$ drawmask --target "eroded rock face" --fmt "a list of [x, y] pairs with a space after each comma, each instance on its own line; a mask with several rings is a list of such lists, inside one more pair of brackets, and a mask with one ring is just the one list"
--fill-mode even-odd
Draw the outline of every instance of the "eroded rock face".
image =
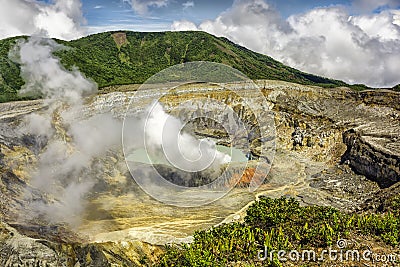
[[[344, 210], [353, 211], [367, 200], [371, 203], [383, 194], [379, 187], [388, 187], [400, 180], [399, 160], [400, 144], [400, 93], [385, 91], [354, 92], [347, 88], [326, 89], [273, 81], [258, 81], [259, 85], [271, 109], [276, 129], [276, 138], [262, 138], [261, 133], [267, 129], [256, 126], [254, 114], [240, 104], [240, 100], [223, 91], [202, 90], [204, 97], [210, 97], [231, 105], [250, 130], [249, 147], [250, 151], [249, 158], [254, 162], [260, 158], [263, 146], [276, 146], [275, 158], [263, 158], [264, 163], [273, 165], [264, 185], [260, 190], [265, 195], [275, 197], [286, 195], [297, 197], [304, 204], [331, 205]], [[146, 237], [147, 231], [162, 232], [186, 240], [187, 234], [197, 229], [209, 227], [223, 220], [221, 210], [235, 207], [239, 210], [254, 198], [242, 195], [240, 187], [229, 201], [190, 211], [178, 210], [165, 206], [156, 208], [157, 203], [135, 186], [124, 164], [122, 153], [111, 154], [105, 159], [97, 161], [104, 166], [105, 174], [94, 187], [93, 193], [88, 197], [88, 211], [84, 218], [85, 224], [77, 231], [65, 225], [52, 224], [42, 220], [21, 220], [21, 211], [29, 212], [26, 199], [49, 201], [51, 197], [31, 187], [29, 174], [48, 140], [18, 136], [17, 129], [23, 115], [47, 108], [42, 101], [23, 102], [0, 104], [0, 216], [2, 222], [0, 228], [0, 265], [33, 264], [40, 266], [118, 266], [138, 266], [154, 262], [156, 256], [163, 251], [159, 247], [146, 244], [139, 240], [154, 240]], [[133, 92], [116, 92], [97, 96], [88, 101], [82, 116], [108, 110], [117, 117], [122, 118]], [[233, 145], [239, 148], [245, 147], [241, 140], [230, 140], [220, 123], [200, 118], [189, 125], [198, 137], [211, 137], [226, 146]], [[183, 94], [178, 98], [162, 99], [167, 110], [183, 100], [188, 100], [198, 95], [194, 86], [191, 93]], [[228, 177], [237, 177], [241, 186], [246, 186], [251, 168], [245, 173], [229, 173]], [[173, 115], [184, 118], [191, 115], [186, 110]], [[165, 237], [160, 236], [155, 243], [165, 243]], [[171, 222], [161, 224], [158, 219]], [[251, 98], [252, 94], [250, 90], [245, 92]], [[97, 235], [89, 237], [81, 233]], [[196, 181], [192, 180], [190, 185], [196, 185]], [[258, 99], [254, 99], [255, 107]]]
[[156, 259], [163, 251], [161, 247], [154, 246], [140, 242], [141, 241], [96, 243], [87, 244], [83, 243], [58, 243], [42, 239], [35, 239], [22, 235], [15, 229], [3, 223], [0, 223], [0, 265], [5, 267], [12, 266], [46, 266], [50, 267], [69, 266], [91, 266], [95, 267], [100, 266], [149, 266], [155, 263]]
[[350, 130], [343, 133], [343, 142], [348, 146], [346, 153], [343, 155], [342, 160], [351, 166], [356, 172], [364, 175], [370, 179], [377, 182], [381, 188], [387, 188], [400, 181], [400, 156], [392, 151], [380, 147], [374, 146], [376, 140], [380, 141], [386, 137], [388, 142], [392, 138], [396, 138], [389, 135], [376, 136], [372, 136], [357, 134], [354, 130]]
[[[341, 163], [349, 164], [354, 171], [376, 182], [382, 187], [388, 187], [399, 181], [400, 177], [399, 159], [400, 151], [400, 94], [395, 92], [386, 90], [376, 91], [354, 92], [345, 88], [326, 89], [308, 88], [297, 86], [280, 87], [279, 90], [266, 89], [266, 96], [275, 103], [274, 109], [277, 113], [277, 125], [284, 124], [281, 132], [292, 135], [291, 143], [283, 142], [288, 150], [293, 143], [293, 148], [308, 153], [314, 153], [311, 151], [320, 151], [314, 157], [327, 159], [331, 155], [333, 160], [341, 158]], [[319, 148], [330, 147], [329, 153], [325, 153]]]

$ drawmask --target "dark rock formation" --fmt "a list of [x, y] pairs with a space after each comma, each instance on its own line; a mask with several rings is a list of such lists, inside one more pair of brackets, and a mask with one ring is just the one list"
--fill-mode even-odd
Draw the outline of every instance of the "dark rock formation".
[[382, 188], [386, 188], [400, 181], [400, 156], [398, 155], [373, 146], [373, 144], [367, 141], [361, 134], [357, 133], [353, 130], [350, 130], [343, 133], [343, 141], [347, 146], [347, 150], [342, 158], [342, 162], [348, 163], [356, 172], [364, 175], [368, 178], [378, 183]]

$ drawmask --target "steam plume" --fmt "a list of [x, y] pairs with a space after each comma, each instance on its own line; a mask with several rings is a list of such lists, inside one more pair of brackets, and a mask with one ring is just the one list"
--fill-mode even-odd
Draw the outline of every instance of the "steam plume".
[[[52, 40], [32, 37], [28, 40], [20, 41], [10, 55], [13, 60], [21, 64], [21, 75], [26, 83], [20, 93], [44, 96], [44, 101], [47, 107], [39, 113], [35, 113], [25, 116], [20, 129], [21, 135], [30, 137], [38, 142], [44, 140], [45, 146], [40, 148], [36, 151], [38, 159], [36, 167], [31, 173], [30, 185], [47, 195], [46, 199], [36, 200], [30, 198], [32, 214], [28, 214], [29, 219], [39, 216], [52, 223], [68, 223], [72, 226], [78, 226], [85, 208], [86, 199], [90, 194], [93, 187], [100, 182], [104, 174], [104, 165], [98, 162], [107, 158], [108, 153], [121, 153], [122, 122], [109, 114], [87, 114], [83, 112], [87, 97], [97, 92], [97, 86], [93, 81], [89, 80], [75, 68], [71, 70], [65, 69], [60, 63], [59, 59], [52, 54], [56, 51], [65, 48]], [[230, 157], [217, 151], [214, 143], [208, 140], [198, 140], [194, 137], [181, 131], [184, 125], [177, 119], [167, 114], [160, 104], [155, 104], [147, 113], [135, 118], [129, 118], [129, 137], [132, 149], [147, 148], [150, 154], [163, 156], [178, 169], [189, 171], [195, 171], [202, 170], [208, 167], [215, 169], [220, 165], [230, 161]]]

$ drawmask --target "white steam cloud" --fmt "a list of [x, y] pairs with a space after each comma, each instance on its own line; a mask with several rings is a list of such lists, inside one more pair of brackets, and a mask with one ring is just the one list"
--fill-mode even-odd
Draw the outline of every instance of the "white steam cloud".
[[[35, 151], [37, 158], [36, 168], [31, 172], [30, 186], [46, 194], [47, 198], [39, 200], [30, 199], [32, 213], [26, 215], [28, 220], [37, 217], [43, 218], [52, 223], [67, 223], [73, 226], [78, 226], [85, 208], [85, 204], [94, 186], [102, 180], [106, 169], [104, 162], [108, 156], [122, 155], [122, 122], [108, 113], [98, 114], [88, 114], [84, 112], [86, 97], [97, 93], [97, 87], [95, 83], [87, 79], [77, 69], [67, 70], [61, 65], [59, 59], [52, 54], [55, 50], [66, 49], [50, 39], [32, 37], [27, 40], [20, 40], [9, 56], [21, 65], [21, 75], [25, 82], [21, 92], [25, 94], [40, 94], [45, 98], [46, 108], [40, 112], [26, 115], [19, 129], [22, 137], [29, 138], [38, 145]], [[215, 168], [230, 161], [230, 157], [217, 151], [213, 142], [205, 140], [199, 140], [188, 134], [181, 132], [183, 125], [179, 120], [167, 114], [162, 108], [160, 104], [156, 104], [152, 111], [130, 119], [128, 131], [132, 146], [136, 148], [149, 148], [149, 152], [158, 155], [167, 155], [167, 159], [178, 168], [193, 171], [209, 167]]]
[[155, 103], [148, 112], [144, 127], [146, 149], [150, 156], [161, 157], [165, 157], [165, 160], [180, 170], [191, 172], [201, 171], [208, 168], [217, 169], [222, 164], [230, 163], [231, 157], [216, 150], [215, 144], [212, 140], [204, 139], [198, 140], [192, 135], [182, 131], [184, 124], [178, 119], [167, 114], [159, 103]]
[[86, 23], [81, 10], [82, 4], [80, 0], [55, 0], [49, 4], [41, 2], [28, 0], [0, 0], [0, 39], [22, 35], [39, 35], [39, 36], [56, 38], [68, 40], [81, 37], [85, 34], [81, 26]]
[[[279, 13], [263, 0], [236, 0], [231, 8], [222, 13], [214, 20], [204, 21], [198, 26], [187, 20], [173, 22], [172, 30], [202, 30], [218, 36], [223, 36], [250, 49], [270, 56], [293, 67], [304, 71], [345, 81], [351, 83], [362, 83], [374, 87], [391, 87], [400, 83], [400, 78], [398, 74], [400, 70], [400, 38], [399, 15], [398, 11], [387, 10], [373, 15], [364, 15], [350, 16], [347, 10], [343, 7], [316, 8], [305, 13], [291, 16], [286, 20], [280, 17]], [[382, 5], [395, 6], [399, 1], [382, 1], [376, 6], [369, 6], [375, 8]], [[363, 3], [369, 1], [355, 1], [355, 6], [358, 2]]]
[[35, 37], [31, 37], [28, 41], [21, 41], [17, 47], [18, 51], [11, 51], [11, 58], [15, 61], [21, 64], [21, 76], [26, 82], [19, 93], [26, 94], [42, 94], [46, 99], [55, 100], [61, 99], [64, 101], [75, 105], [81, 102], [83, 96], [94, 94], [97, 90], [97, 84], [88, 80], [76, 69], [72, 71], [68, 71], [60, 64], [59, 59], [51, 55], [54, 51], [67, 48], [52, 40]]
[[48, 201], [31, 201], [33, 213], [29, 216], [43, 216], [52, 223], [65, 222], [76, 226], [80, 221], [80, 216], [85, 206], [85, 197], [96, 181], [96, 170], [99, 174], [102, 170], [93, 168], [95, 158], [105, 155], [107, 151], [121, 143], [121, 124], [106, 113], [82, 119], [82, 109], [84, 102], [84, 97], [96, 93], [97, 85], [83, 76], [78, 70], [68, 71], [60, 64], [59, 59], [53, 56], [52, 52], [64, 48], [52, 40], [33, 37], [26, 41], [20, 41], [9, 56], [21, 65], [21, 76], [26, 80], [21, 92], [25, 94], [41, 94], [45, 99], [48, 108], [39, 114], [31, 114], [26, 116], [20, 130], [22, 135], [28, 135], [37, 140], [47, 139], [47, 144], [38, 154], [37, 168], [31, 174], [30, 184], [41, 191], [47, 193], [49, 197]]

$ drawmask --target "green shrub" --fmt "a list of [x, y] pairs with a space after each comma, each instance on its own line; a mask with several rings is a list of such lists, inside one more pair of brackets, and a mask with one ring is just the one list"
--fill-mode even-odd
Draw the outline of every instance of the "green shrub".
[[[237, 223], [225, 224], [206, 231], [199, 231], [194, 234], [194, 241], [191, 245], [176, 246], [167, 246], [165, 255], [159, 260], [159, 266], [227, 266], [239, 263], [249, 266], [265, 266], [265, 264], [257, 260], [258, 251], [265, 247], [270, 251], [318, 248], [324, 248], [334, 245], [340, 238], [348, 238], [358, 234], [363, 234], [378, 238], [392, 246], [399, 246], [400, 239], [399, 232], [400, 217], [390, 213], [384, 215], [374, 214], [347, 214], [330, 207], [310, 206], [302, 207], [294, 198], [280, 198], [276, 199], [262, 198], [248, 208], [244, 223]], [[272, 261], [268, 258], [266, 262], [268, 266], [280, 266], [278, 259], [274, 257]]]

